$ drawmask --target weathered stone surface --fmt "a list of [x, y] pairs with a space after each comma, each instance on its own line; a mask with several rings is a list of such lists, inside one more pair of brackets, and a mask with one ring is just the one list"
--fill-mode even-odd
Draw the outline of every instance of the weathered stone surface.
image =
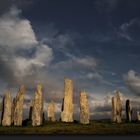
[[14, 114], [14, 125], [17, 126], [22, 126], [23, 111], [23, 107], [24, 99], [25, 88], [23, 84], [19, 89], [19, 90], [16, 97], [14, 103], [15, 101]]
[[129, 122], [131, 122], [132, 116], [132, 108], [130, 102], [130, 100], [126, 100], [126, 120]]
[[61, 121], [64, 122], [73, 122], [73, 84], [72, 80], [68, 79], [65, 79], [64, 82], [64, 99], [62, 107], [63, 105], [63, 109], [61, 113]]
[[116, 120], [116, 98], [114, 97], [112, 97], [112, 122], [115, 122]]
[[112, 98], [112, 121], [114, 122], [121, 123], [122, 109], [122, 105], [120, 97], [120, 92], [118, 91], [116, 91], [116, 95], [113, 97]]
[[3, 99], [3, 104], [2, 119], [2, 126], [10, 126], [11, 125], [11, 121], [12, 109], [12, 104], [11, 93], [10, 92], [6, 92]]
[[90, 113], [89, 112], [89, 106], [87, 96], [85, 92], [81, 92], [80, 95], [80, 123], [85, 124], [89, 124]]
[[3, 99], [0, 103], [0, 126], [2, 122], [2, 118], [3, 108]]
[[47, 110], [48, 118], [49, 121], [53, 121], [54, 123], [55, 119], [55, 103], [53, 101], [49, 103], [48, 106]]
[[140, 112], [138, 110], [137, 113], [137, 120], [140, 121]]
[[16, 103], [16, 99], [14, 97], [12, 105], [12, 120], [11, 121], [13, 126], [14, 122], [14, 111]]
[[42, 86], [39, 84], [38, 83], [35, 93], [35, 95], [33, 103], [32, 114], [32, 126], [38, 126], [42, 125], [43, 110], [43, 99], [42, 95], [43, 97], [42, 92]]

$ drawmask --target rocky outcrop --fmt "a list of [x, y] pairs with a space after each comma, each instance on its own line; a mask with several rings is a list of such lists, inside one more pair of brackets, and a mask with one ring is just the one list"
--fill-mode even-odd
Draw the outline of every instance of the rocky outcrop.
[[54, 123], [55, 119], [55, 105], [53, 101], [49, 103], [48, 106], [47, 111], [48, 117], [48, 121], [53, 121]]
[[2, 116], [2, 126], [10, 126], [11, 125], [11, 121], [12, 109], [12, 103], [11, 94], [9, 91], [5, 93], [3, 100]]
[[120, 92], [118, 91], [117, 90], [115, 94], [117, 94], [113, 97], [112, 98], [112, 122], [114, 122], [121, 123], [122, 109], [122, 105], [120, 97]]
[[62, 109], [63, 107], [63, 109], [61, 113], [61, 121], [64, 122], [73, 122], [73, 84], [72, 80], [68, 79], [65, 79], [64, 82], [64, 99], [62, 107], [63, 105]]
[[43, 99], [42, 95], [43, 97], [42, 92], [42, 86], [39, 84], [38, 83], [35, 93], [35, 95], [33, 103], [32, 114], [32, 126], [38, 126], [42, 125], [43, 110]]
[[126, 120], [127, 122], [131, 122], [132, 118], [132, 108], [130, 102], [130, 100], [126, 100]]
[[14, 125], [17, 126], [22, 126], [23, 111], [24, 96], [25, 92], [25, 87], [23, 84], [19, 89], [19, 90], [16, 97], [14, 103], [15, 101], [14, 112]]
[[90, 118], [89, 107], [88, 100], [85, 92], [81, 92], [80, 95], [80, 123], [85, 124], [89, 124], [89, 116]]

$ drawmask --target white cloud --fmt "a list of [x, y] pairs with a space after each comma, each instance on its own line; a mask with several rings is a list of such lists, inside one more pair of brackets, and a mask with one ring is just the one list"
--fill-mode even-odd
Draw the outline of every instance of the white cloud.
[[88, 68], [92, 69], [92, 70], [96, 68], [98, 64], [98, 59], [97, 61], [94, 57], [86, 56], [79, 58], [81, 57], [75, 57], [73, 56], [72, 58], [64, 61], [61, 61], [57, 63], [52, 67], [56, 69], [58, 68], [69, 69], [69, 70], [73, 69], [73, 70], [77, 69], [81, 69], [81, 67], [84, 68]]
[[138, 18], [134, 18], [129, 21], [122, 24], [119, 28], [119, 32], [118, 33], [121, 37], [126, 39], [130, 41], [135, 41], [133, 40], [138, 41], [139, 41], [139, 36], [136, 34], [139, 33], [140, 27], [140, 20]]
[[0, 46], [4, 46], [9, 48], [7, 49], [14, 49], [10, 47], [20, 47], [27, 49], [33, 45], [36, 45], [38, 42], [36, 38], [35, 34], [32, 28], [30, 21], [26, 19], [21, 19], [19, 16], [20, 11], [17, 8], [13, 7], [12, 6], [11, 10], [0, 18]]
[[100, 74], [96, 72], [97, 73], [89, 73], [85, 76], [89, 79], [97, 79], [101, 81], [102, 79], [103, 81], [103, 78]]
[[130, 70], [129, 72], [128, 70], [128, 73], [123, 75], [124, 80], [126, 84], [129, 88], [131, 90], [135, 93], [135, 94], [140, 95], [140, 77], [134, 70]]
[[80, 65], [88, 67], [93, 67], [94, 69], [97, 65], [97, 60], [95, 58], [87, 56], [88, 57], [80, 58], [74, 58], [73, 61], [74, 61]]
[[[11, 76], [19, 81], [21, 81], [19, 80], [25, 81], [25, 76], [27, 81], [30, 80], [27, 76], [32, 74], [34, 78], [35, 74], [34, 76], [33, 74], [45, 67], [47, 69], [50, 63], [53, 58], [53, 53], [52, 49], [48, 46], [40, 43], [37, 39], [35, 33], [29, 20], [25, 19], [22, 19], [20, 16], [21, 11], [15, 7], [12, 7], [9, 12], [8, 12], [0, 17], [0, 59], [1, 65], [5, 66], [2, 71], [5, 71], [5, 72], [5, 76], [7, 74], [6, 72], [10, 71], [13, 76]], [[26, 54], [33, 50], [35, 48], [35, 52], [31, 55], [33, 56], [27, 55], [22, 55], [17, 52], [21, 52], [25, 51]], [[10, 76], [9, 79], [5, 79], [7, 80], [11, 79], [10, 78]], [[3, 77], [5, 77], [4, 74]]]
[[53, 57], [53, 54], [52, 49], [45, 45], [41, 45], [38, 49], [36, 53], [34, 58], [28, 58], [18, 57], [14, 59], [15, 65], [17, 69], [16, 73], [15, 71], [15, 76], [21, 77], [24, 76], [33, 74], [34, 71], [36, 71], [32, 68], [35, 67], [41, 68], [44, 67], [48, 67], [48, 66], [51, 61]]

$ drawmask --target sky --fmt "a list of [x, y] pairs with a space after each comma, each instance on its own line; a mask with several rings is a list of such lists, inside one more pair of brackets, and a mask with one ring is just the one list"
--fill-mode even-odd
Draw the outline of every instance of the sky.
[[[86, 91], [89, 102], [91, 118], [95, 119], [102, 118], [111, 118], [111, 97], [114, 96], [115, 89], [120, 91], [123, 104], [123, 115], [125, 115], [124, 109], [126, 99], [130, 99], [134, 110], [134, 117], [136, 114], [136, 110], [140, 110], [140, 67], [139, 63], [140, 55], [140, 0], [76, 0], [16, 0], [1, 0], [0, 3], [0, 80], [0, 93], [1, 99], [7, 90], [10, 90], [13, 97], [15, 96], [20, 85], [23, 84], [26, 86], [25, 100], [24, 109], [28, 109], [30, 101], [33, 97], [36, 84], [41, 83], [43, 87], [44, 100], [46, 109], [49, 101], [54, 100], [56, 103], [56, 112], [60, 114], [63, 95], [64, 82], [64, 78], [72, 79], [74, 84], [74, 109], [76, 115], [79, 110], [79, 94], [82, 90]], [[25, 111], [25, 116], [28, 116], [28, 111]]]

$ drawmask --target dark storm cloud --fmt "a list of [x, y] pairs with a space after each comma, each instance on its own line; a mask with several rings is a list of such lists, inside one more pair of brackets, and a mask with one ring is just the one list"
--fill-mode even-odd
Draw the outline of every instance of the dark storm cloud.
[[108, 105], [104, 106], [98, 106], [91, 112], [95, 112], [93, 111], [98, 112], [106, 112], [111, 111], [112, 108], [111, 105]]
[[119, 0], [95, 0], [94, 3], [95, 6], [98, 11], [98, 12], [103, 13], [109, 13], [113, 11], [114, 9], [115, 11], [117, 7], [119, 2], [121, 1]]
[[16, 78], [14, 77], [11, 67], [10, 69], [8, 65], [7, 67], [7, 63], [6, 65], [5, 63], [1, 58], [0, 56], [0, 64], [2, 67], [0, 70], [1, 79], [5, 79], [9, 84], [12, 83], [14, 84], [16, 81], [14, 79]]

